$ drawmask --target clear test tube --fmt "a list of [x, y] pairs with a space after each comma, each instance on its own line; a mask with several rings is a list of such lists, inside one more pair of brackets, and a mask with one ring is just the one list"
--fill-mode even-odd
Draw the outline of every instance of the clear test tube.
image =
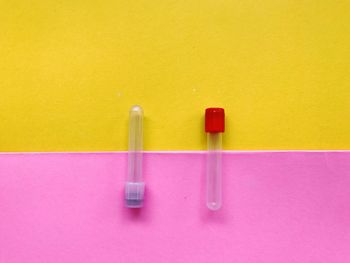
[[207, 206], [210, 210], [217, 210], [221, 208], [222, 204], [222, 138], [222, 134], [225, 128], [225, 118], [224, 109], [220, 108], [207, 108], [205, 115], [205, 130], [207, 133], [207, 143], [208, 147], [207, 160]]
[[143, 180], [142, 169], [143, 147], [143, 110], [140, 106], [136, 105], [130, 109], [129, 118], [129, 139], [128, 162], [128, 172], [125, 187], [125, 203], [126, 207], [133, 208], [139, 208], [143, 206], [145, 184]]

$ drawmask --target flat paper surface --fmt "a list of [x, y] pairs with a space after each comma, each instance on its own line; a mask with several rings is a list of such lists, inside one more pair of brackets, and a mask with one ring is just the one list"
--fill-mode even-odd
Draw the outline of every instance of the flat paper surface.
[[146, 185], [146, 196], [145, 207], [141, 210], [131, 210], [123, 207], [123, 189], [127, 160], [127, 153], [73, 154], [0, 154], [0, 263], [7, 263], [93, 263], [126, 262], [130, 263], [179, 262], [237, 262], [241, 263], [264, 262], [268, 263], [293, 262], [343, 263], [350, 261], [350, 152], [297, 152], [225, 153], [223, 160], [223, 209], [215, 213], [209, 212], [205, 206], [205, 153], [145, 153], [144, 166]]
[[141, 104], [145, 111], [145, 150], [205, 150], [205, 136], [203, 132], [203, 116], [205, 107], [225, 107], [227, 115], [227, 131], [224, 149], [273, 149], [350, 149], [350, 106], [350, 0], [316, 0], [303, 1], [287, 0], [199, 0], [135, 0], [85, 0], [63, 1], [37, 0], [0, 1], [0, 151], [116, 151], [127, 149], [127, 129], [128, 109], [135, 104]]

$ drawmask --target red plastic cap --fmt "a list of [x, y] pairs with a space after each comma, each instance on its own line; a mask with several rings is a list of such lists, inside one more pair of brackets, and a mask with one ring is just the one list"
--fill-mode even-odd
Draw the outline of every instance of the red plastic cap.
[[222, 108], [207, 108], [205, 112], [205, 132], [213, 133], [224, 132], [225, 128], [225, 116], [224, 109]]

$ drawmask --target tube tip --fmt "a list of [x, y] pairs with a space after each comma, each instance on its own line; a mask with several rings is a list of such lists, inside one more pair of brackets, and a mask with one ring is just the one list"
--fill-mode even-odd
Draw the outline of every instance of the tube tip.
[[208, 209], [209, 209], [213, 211], [219, 210], [221, 207], [221, 203], [217, 202], [208, 202], [207, 205]]
[[130, 113], [141, 113], [142, 115], [143, 111], [142, 107], [138, 105], [135, 105], [130, 108]]

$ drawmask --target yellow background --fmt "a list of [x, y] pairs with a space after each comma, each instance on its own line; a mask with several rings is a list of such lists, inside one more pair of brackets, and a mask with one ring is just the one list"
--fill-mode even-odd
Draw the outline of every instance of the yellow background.
[[227, 131], [225, 135], [225, 149], [350, 149], [350, 2], [346, 1], [238, 0], [201, 0], [87, 1], [26, 1], [0, 1], [0, 151], [106, 151], [127, 149], [127, 123], [129, 107], [134, 104], [142, 105], [145, 112], [145, 150], [194, 150], [205, 149], [205, 138], [203, 130], [203, 112], [207, 106], [220, 106], [226, 109]]

